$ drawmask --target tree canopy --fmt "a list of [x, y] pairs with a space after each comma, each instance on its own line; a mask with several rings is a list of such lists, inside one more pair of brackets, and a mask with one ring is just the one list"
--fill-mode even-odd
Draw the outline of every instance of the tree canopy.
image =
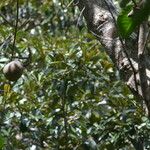
[[[45, 149], [60, 150], [113, 150], [120, 149], [141, 150], [139, 146], [144, 144], [145, 149], [149, 149], [150, 145], [150, 137], [149, 133], [150, 127], [150, 121], [143, 108], [140, 100], [134, 95], [123, 81], [116, 66], [113, 61], [108, 55], [106, 47], [94, 37], [86, 26], [86, 22], [87, 18], [83, 19], [84, 11], [82, 7], [82, 1], [56, 0], [1, 0], [0, 5], [0, 104], [0, 149], [5, 150], [14, 150], [18, 149], [23, 150], [27, 149], [32, 150], [41, 150]], [[119, 32], [122, 38], [128, 39], [136, 27], [140, 25], [144, 20], [134, 17], [127, 20], [127, 13], [133, 9], [132, 1], [120, 1], [120, 12], [116, 21], [118, 24]], [[23, 64], [24, 70], [22, 75], [17, 81], [10, 81], [4, 76], [3, 69], [8, 63], [17, 59]], [[139, 15], [149, 17], [148, 4], [142, 7], [142, 11], [134, 16]], [[89, 25], [87, 20], [87, 26]]]

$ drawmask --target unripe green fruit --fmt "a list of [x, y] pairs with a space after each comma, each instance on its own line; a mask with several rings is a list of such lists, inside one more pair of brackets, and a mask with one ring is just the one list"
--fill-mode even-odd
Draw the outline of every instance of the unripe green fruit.
[[6, 65], [5, 66], [4, 65], [3, 72], [6, 78], [10, 81], [17, 81], [21, 76], [23, 72], [24, 67], [23, 66], [21, 62], [17, 60], [13, 60], [15, 61], [12, 61]]

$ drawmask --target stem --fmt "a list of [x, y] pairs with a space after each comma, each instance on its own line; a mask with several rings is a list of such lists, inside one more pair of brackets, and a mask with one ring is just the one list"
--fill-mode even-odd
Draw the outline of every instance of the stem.
[[132, 1], [135, 7], [137, 6], [136, 2], [137, 1], [133, 0]]
[[15, 50], [16, 40], [18, 28], [19, 14], [19, 0], [17, 0], [16, 9], [17, 9], [16, 12], [16, 22], [14, 32], [14, 38], [13, 45], [12, 56], [13, 58]]
[[64, 119], [64, 123], [65, 137], [65, 149], [68, 149], [68, 126], [67, 113], [66, 103], [66, 99], [65, 98], [61, 99], [63, 100], [62, 106], [63, 104], [62, 108], [63, 106], [63, 113]]
[[67, 150], [68, 148], [68, 125], [67, 112], [67, 107], [66, 94], [67, 81], [63, 81], [66, 82], [64, 84], [64, 88], [65, 88], [64, 92], [62, 96], [62, 105], [63, 117], [64, 123], [65, 137], [65, 149]]

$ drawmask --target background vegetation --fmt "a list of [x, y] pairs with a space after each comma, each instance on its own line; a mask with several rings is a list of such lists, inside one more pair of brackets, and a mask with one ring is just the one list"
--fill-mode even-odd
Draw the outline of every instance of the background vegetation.
[[[148, 132], [150, 128], [150, 124], [148, 119], [143, 113], [141, 105], [133, 96], [125, 85], [121, 82], [117, 71], [113, 66], [105, 51], [98, 42], [87, 30], [84, 24], [84, 21], [78, 9], [71, 4], [69, 0], [34, 0], [26, 1], [20, 0], [19, 3], [18, 23], [16, 40], [14, 45], [14, 35], [16, 27], [16, 14], [17, 8], [16, 1], [10, 0], [1, 0], [0, 5], [0, 70], [1, 68], [0, 82], [0, 149], [9, 150], [25, 149], [34, 150], [48, 149], [81, 150], [93, 150], [100, 149], [102, 150], [133, 149], [133, 143], [140, 138], [144, 140], [147, 150], [150, 144]], [[11, 60], [17, 58], [24, 63], [28, 63], [22, 77], [16, 82], [8, 82], [2, 72], [2, 68]]]

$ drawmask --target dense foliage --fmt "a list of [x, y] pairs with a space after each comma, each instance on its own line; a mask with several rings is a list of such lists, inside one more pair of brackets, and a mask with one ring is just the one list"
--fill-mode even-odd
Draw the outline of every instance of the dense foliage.
[[[150, 128], [150, 121], [144, 116], [141, 105], [133, 96], [125, 85], [120, 81], [118, 73], [105, 53], [105, 51], [98, 42], [87, 30], [84, 26], [84, 22], [77, 8], [73, 6], [69, 1], [53, 0], [54, 1], [43, 0], [19, 1], [18, 25], [16, 39], [14, 43], [14, 34], [16, 31], [16, 10], [17, 8], [16, 1], [10, 0], [2, 0], [0, 4], [0, 67], [1, 71], [0, 80], [0, 148], [5, 150], [28, 149], [34, 150], [37, 149], [56, 149], [93, 150], [100, 149], [115, 150], [120, 148], [125, 149], [133, 149], [133, 143], [136, 144], [136, 140], [140, 138], [144, 140], [148, 148], [150, 142], [148, 132]], [[26, 68], [21, 78], [15, 82], [11, 82], [7, 81], [2, 72], [2, 68], [11, 60], [17, 58], [25, 64]]]

